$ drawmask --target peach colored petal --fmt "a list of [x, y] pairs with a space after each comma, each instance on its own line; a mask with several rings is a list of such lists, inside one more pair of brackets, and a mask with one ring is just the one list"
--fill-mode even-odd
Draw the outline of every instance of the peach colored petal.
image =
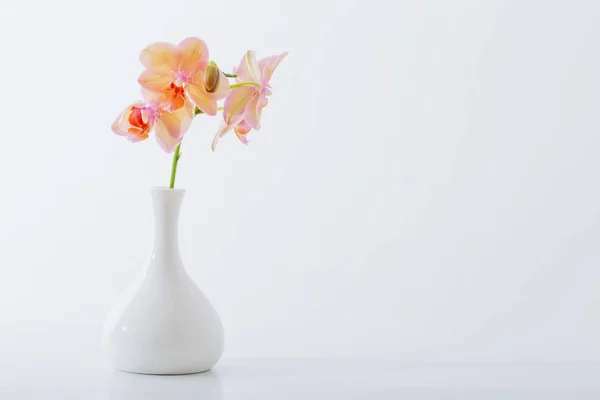
[[209, 63], [209, 56], [208, 49], [204, 41], [194, 37], [190, 37], [179, 43], [178, 48], [180, 52], [179, 70], [191, 75], [198, 70], [203, 70]]
[[268, 99], [265, 94], [262, 94], [260, 99], [259, 102], [259, 106], [261, 109], [267, 106], [268, 103]]
[[267, 96], [263, 94], [262, 93], [257, 106], [256, 112], [259, 123], [258, 127], [254, 128], [255, 130], [259, 130], [261, 126], [260, 121], [263, 109], [267, 106], [268, 102]]
[[145, 140], [149, 137], [149, 132], [142, 129], [136, 128], [130, 128], [126, 137], [130, 142], [135, 143]]
[[119, 116], [115, 121], [113, 125], [115, 133], [122, 135], [126, 135], [129, 128], [133, 126], [131, 121], [133, 120], [133, 123], [137, 123], [137, 118], [132, 118], [132, 114], [135, 110], [139, 110], [140, 108], [144, 107], [144, 103], [140, 102], [135, 102], [125, 108]]
[[212, 116], [216, 115], [218, 110], [217, 105], [217, 99], [213, 95], [215, 94], [210, 94], [205, 91], [202, 84], [199, 85], [195, 84], [188, 84], [186, 87], [186, 93], [190, 100], [201, 110], [206, 114]]
[[194, 104], [186, 100], [184, 106], [173, 112], [171, 114], [179, 123], [179, 127], [180, 135], [182, 136], [186, 133], [190, 126], [193, 120], [194, 116]]
[[141, 102], [135, 102], [124, 110], [117, 118], [112, 125], [112, 129], [115, 134], [126, 137], [130, 142], [138, 142], [144, 140], [148, 137], [149, 132], [152, 128], [152, 122], [148, 117], [148, 112], [144, 109], [145, 104]]
[[120, 136], [126, 136], [127, 134], [127, 130], [124, 130], [120, 127], [123, 125], [122, 120], [127, 117], [123, 113], [118, 116], [113, 123], [111, 127], [112, 131], [116, 134]]
[[235, 68], [234, 71], [238, 76], [237, 81], [251, 81], [261, 83], [261, 75], [260, 68], [258, 64], [256, 59], [255, 52], [251, 50], [248, 50], [242, 59], [238, 68]]
[[181, 138], [186, 132], [189, 127], [191, 120], [191, 116], [188, 116], [188, 112], [186, 110], [186, 106], [174, 112], [160, 111], [157, 115], [155, 123], [155, 128], [157, 131], [165, 132], [174, 139]]
[[248, 135], [239, 133], [237, 131], [235, 132], [236, 136], [242, 144], [247, 145], [249, 143], [246, 136]]
[[155, 133], [156, 139], [160, 147], [167, 153], [172, 153], [183, 138], [182, 137], [177, 139], [171, 137], [165, 127], [157, 124], [155, 129]]
[[260, 83], [264, 86], [269, 82], [271, 78], [274, 71], [282, 60], [288, 55], [288, 52], [285, 52], [277, 56], [273, 56], [261, 59], [258, 64], [261, 71], [262, 80]]
[[158, 104], [160, 103], [162, 99], [164, 94], [162, 90], [160, 91], [154, 92], [156, 91], [151, 91], [142, 87], [141, 89], [142, 95], [145, 101], [149, 103], [154, 103]]
[[179, 53], [177, 47], [173, 44], [162, 42], [154, 43], [146, 47], [140, 54], [140, 60], [144, 66], [148, 68], [157, 67], [163, 65], [167, 65], [171, 68], [176, 67], [179, 59]]
[[118, 135], [125, 136], [129, 127], [128, 120], [129, 114], [132, 108], [135, 104], [127, 106], [118, 116], [112, 125], [112, 130]]
[[252, 128], [245, 120], [241, 120], [234, 128], [234, 133], [235, 131], [236, 136], [240, 141], [242, 144], [246, 145], [248, 144], [247, 135], [250, 131]]
[[248, 124], [246, 120], [242, 120], [234, 127], [235, 131], [236, 132], [240, 134], [244, 135], [250, 132], [251, 129], [252, 131], [252, 127]]
[[188, 101], [186, 101], [185, 105], [181, 111], [180, 112], [181, 116], [187, 120], [189, 120], [189, 123], [191, 123], [195, 115], [194, 108], [195, 110], [194, 104]]
[[226, 124], [225, 122], [221, 122], [221, 124], [218, 130], [213, 139], [211, 146], [212, 151], [215, 151], [217, 143], [218, 143], [219, 139], [229, 132], [233, 127], [233, 125]]
[[170, 68], [164, 65], [158, 67], [146, 69], [140, 75], [138, 79], [139, 84], [145, 89], [155, 92], [161, 92], [170, 85], [172, 80], [170, 74]]
[[260, 129], [260, 114], [262, 107], [259, 107], [259, 101], [262, 96], [259, 92], [255, 92], [251, 99], [248, 103], [244, 112], [244, 122], [256, 130]]
[[256, 92], [257, 94], [257, 88], [253, 86], [242, 86], [232, 90], [226, 99], [224, 105], [224, 110], [223, 115], [226, 123], [233, 125], [240, 121], [243, 117], [246, 107], [253, 97]]
[[174, 112], [170, 113], [163, 110], [157, 114], [154, 126], [157, 140], [162, 149], [168, 153], [171, 153], [182, 140], [184, 135], [188, 130], [193, 118], [193, 105], [187, 101], [184, 106]]
[[237, 132], [235, 132], [236, 136], [241, 143], [245, 145], [248, 145], [249, 141], [247, 139], [247, 135], [245, 134], [241, 134]]

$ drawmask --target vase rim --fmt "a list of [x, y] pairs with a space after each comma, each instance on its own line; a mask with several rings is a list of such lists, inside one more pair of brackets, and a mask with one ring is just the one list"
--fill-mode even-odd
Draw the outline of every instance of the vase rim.
[[183, 188], [178, 188], [160, 187], [153, 187], [152, 186], [151, 191], [164, 192], [185, 192], [185, 189]]

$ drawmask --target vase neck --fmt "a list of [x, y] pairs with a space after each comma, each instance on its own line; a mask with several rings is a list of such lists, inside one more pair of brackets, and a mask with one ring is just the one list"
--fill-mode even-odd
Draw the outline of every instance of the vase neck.
[[181, 189], [153, 188], [151, 194], [153, 202], [154, 218], [154, 242], [152, 259], [154, 264], [158, 267], [162, 268], [167, 267], [171, 268], [181, 264], [179, 252], [178, 239], [178, 223], [181, 204], [185, 191]]

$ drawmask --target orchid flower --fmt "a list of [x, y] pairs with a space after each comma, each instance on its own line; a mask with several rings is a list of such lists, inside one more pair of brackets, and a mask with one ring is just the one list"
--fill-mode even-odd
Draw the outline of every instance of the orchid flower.
[[[169, 187], [174, 188], [178, 163], [181, 157], [181, 142], [195, 116], [199, 114], [216, 115], [219, 110], [223, 110], [223, 120], [212, 142], [213, 152], [219, 139], [232, 129], [242, 143], [247, 144], [246, 136], [252, 130], [259, 130], [262, 110], [268, 103], [268, 98], [271, 94], [270, 80], [274, 71], [282, 60], [287, 56], [287, 52], [257, 61], [254, 51], [248, 51], [232, 74], [223, 73], [214, 61], [210, 61], [207, 47], [204, 41], [191, 36], [176, 45], [164, 42], [159, 42], [149, 45], [141, 52], [139, 57], [144, 69], [137, 79], [141, 86], [144, 100], [135, 102], [126, 107], [112, 124], [112, 131], [132, 142], [139, 142], [147, 139], [153, 130], [161, 149], [173, 155]], [[236, 82], [230, 85], [228, 78], [236, 78]], [[224, 104], [218, 105], [218, 101], [224, 99]]]
[[286, 52], [276, 56], [267, 57], [257, 61], [254, 51], [248, 51], [242, 59], [238, 68], [234, 68], [234, 73], [237, 74], [236, 84], [230, 86], [231, 90], [224, 103], [223, 121], [214, 138], [212, 144], [213, 152], [219, 139], [233, 129], [239, 140], [244, 144], [248, 143], [246, 136], [251, 129], [259, 130], [262, 110], [268, 103], [267, 96], [271, 95], [271, 87], [269, 82], [275, 69], [288, 53]]
[[139, 77], [138, 81], [143, 88], [160, 95], [160, 106], [168, 111], [175, 111], [184, 106], [187, 98], [201, 110], [208, 115], [217, 115], [217, 101], [226, 97], [230, 90], [227, 78], [214, 62], [209, 62], [208, 50], [204, 41], [192, 37], [184, 40], [177, 45], [161, 42], [152, 44], [143, 50], [140, 55], [140, 60], [146, 68]]
[[157, 141], [162, 149], [168, 153], [172, 153], [182, 140], [190, 125], [194, 116], [194, 106], [189, 101], [185, 102], [182, 106], [173, 112], [168, 112], [162, 108], [160, 104], [161, 96], [151, 92], [144, 91], [145, 102], [139, 101], [135, 102], [127, 107], [117, 118], [112, 125], [112, 131], [118, 135], [123, 136], [132, 142], [138, 142], [147, 139], [151, 130], [154, 129]]

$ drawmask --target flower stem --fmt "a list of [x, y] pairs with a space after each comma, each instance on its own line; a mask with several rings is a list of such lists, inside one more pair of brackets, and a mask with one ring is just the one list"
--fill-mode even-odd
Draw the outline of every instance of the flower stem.
[[[181, 145], [181, 141], [176, 148], [173, 157], [171, 172], [169, 188], [174, 189], [176, 175], [178, 163], [181, 156], [181, 151], [180, 153]], [[194, 117], [201, 114], [205, 113], [196, 106], [194, 109]], [[223, 110], [223, 107], [218, 107], [217, 110], [219, 111]]]
[[231, 73], [227, 73], [223, 72], [224, 75], [229, 78], [235, 78], [239, 75]]
[[230, 85], [230, 87], [231, 89], [243, 86], [247, 86], [252, 85], [260, 88], [261, 86], [259, 83], [251, 81], [244, 81], [246, 82], [241, 82]]
[[169, 189], [173, 189], [175, 184], [175, 179], [177, 170], [178, 162], [181, 156], [180, 147], [181, 149], [181, 143], [179, 143], [179, 144], [176, 148], [174, 153], [171, 172]]
[[[204, 114], [205, 113], [196, 106], [194, 112], [194, 116], [196, 116], [200, 114]], [[218, 106], [217, 111], [222, 111], [223, 109], [223, 107], [219, 107]]]

